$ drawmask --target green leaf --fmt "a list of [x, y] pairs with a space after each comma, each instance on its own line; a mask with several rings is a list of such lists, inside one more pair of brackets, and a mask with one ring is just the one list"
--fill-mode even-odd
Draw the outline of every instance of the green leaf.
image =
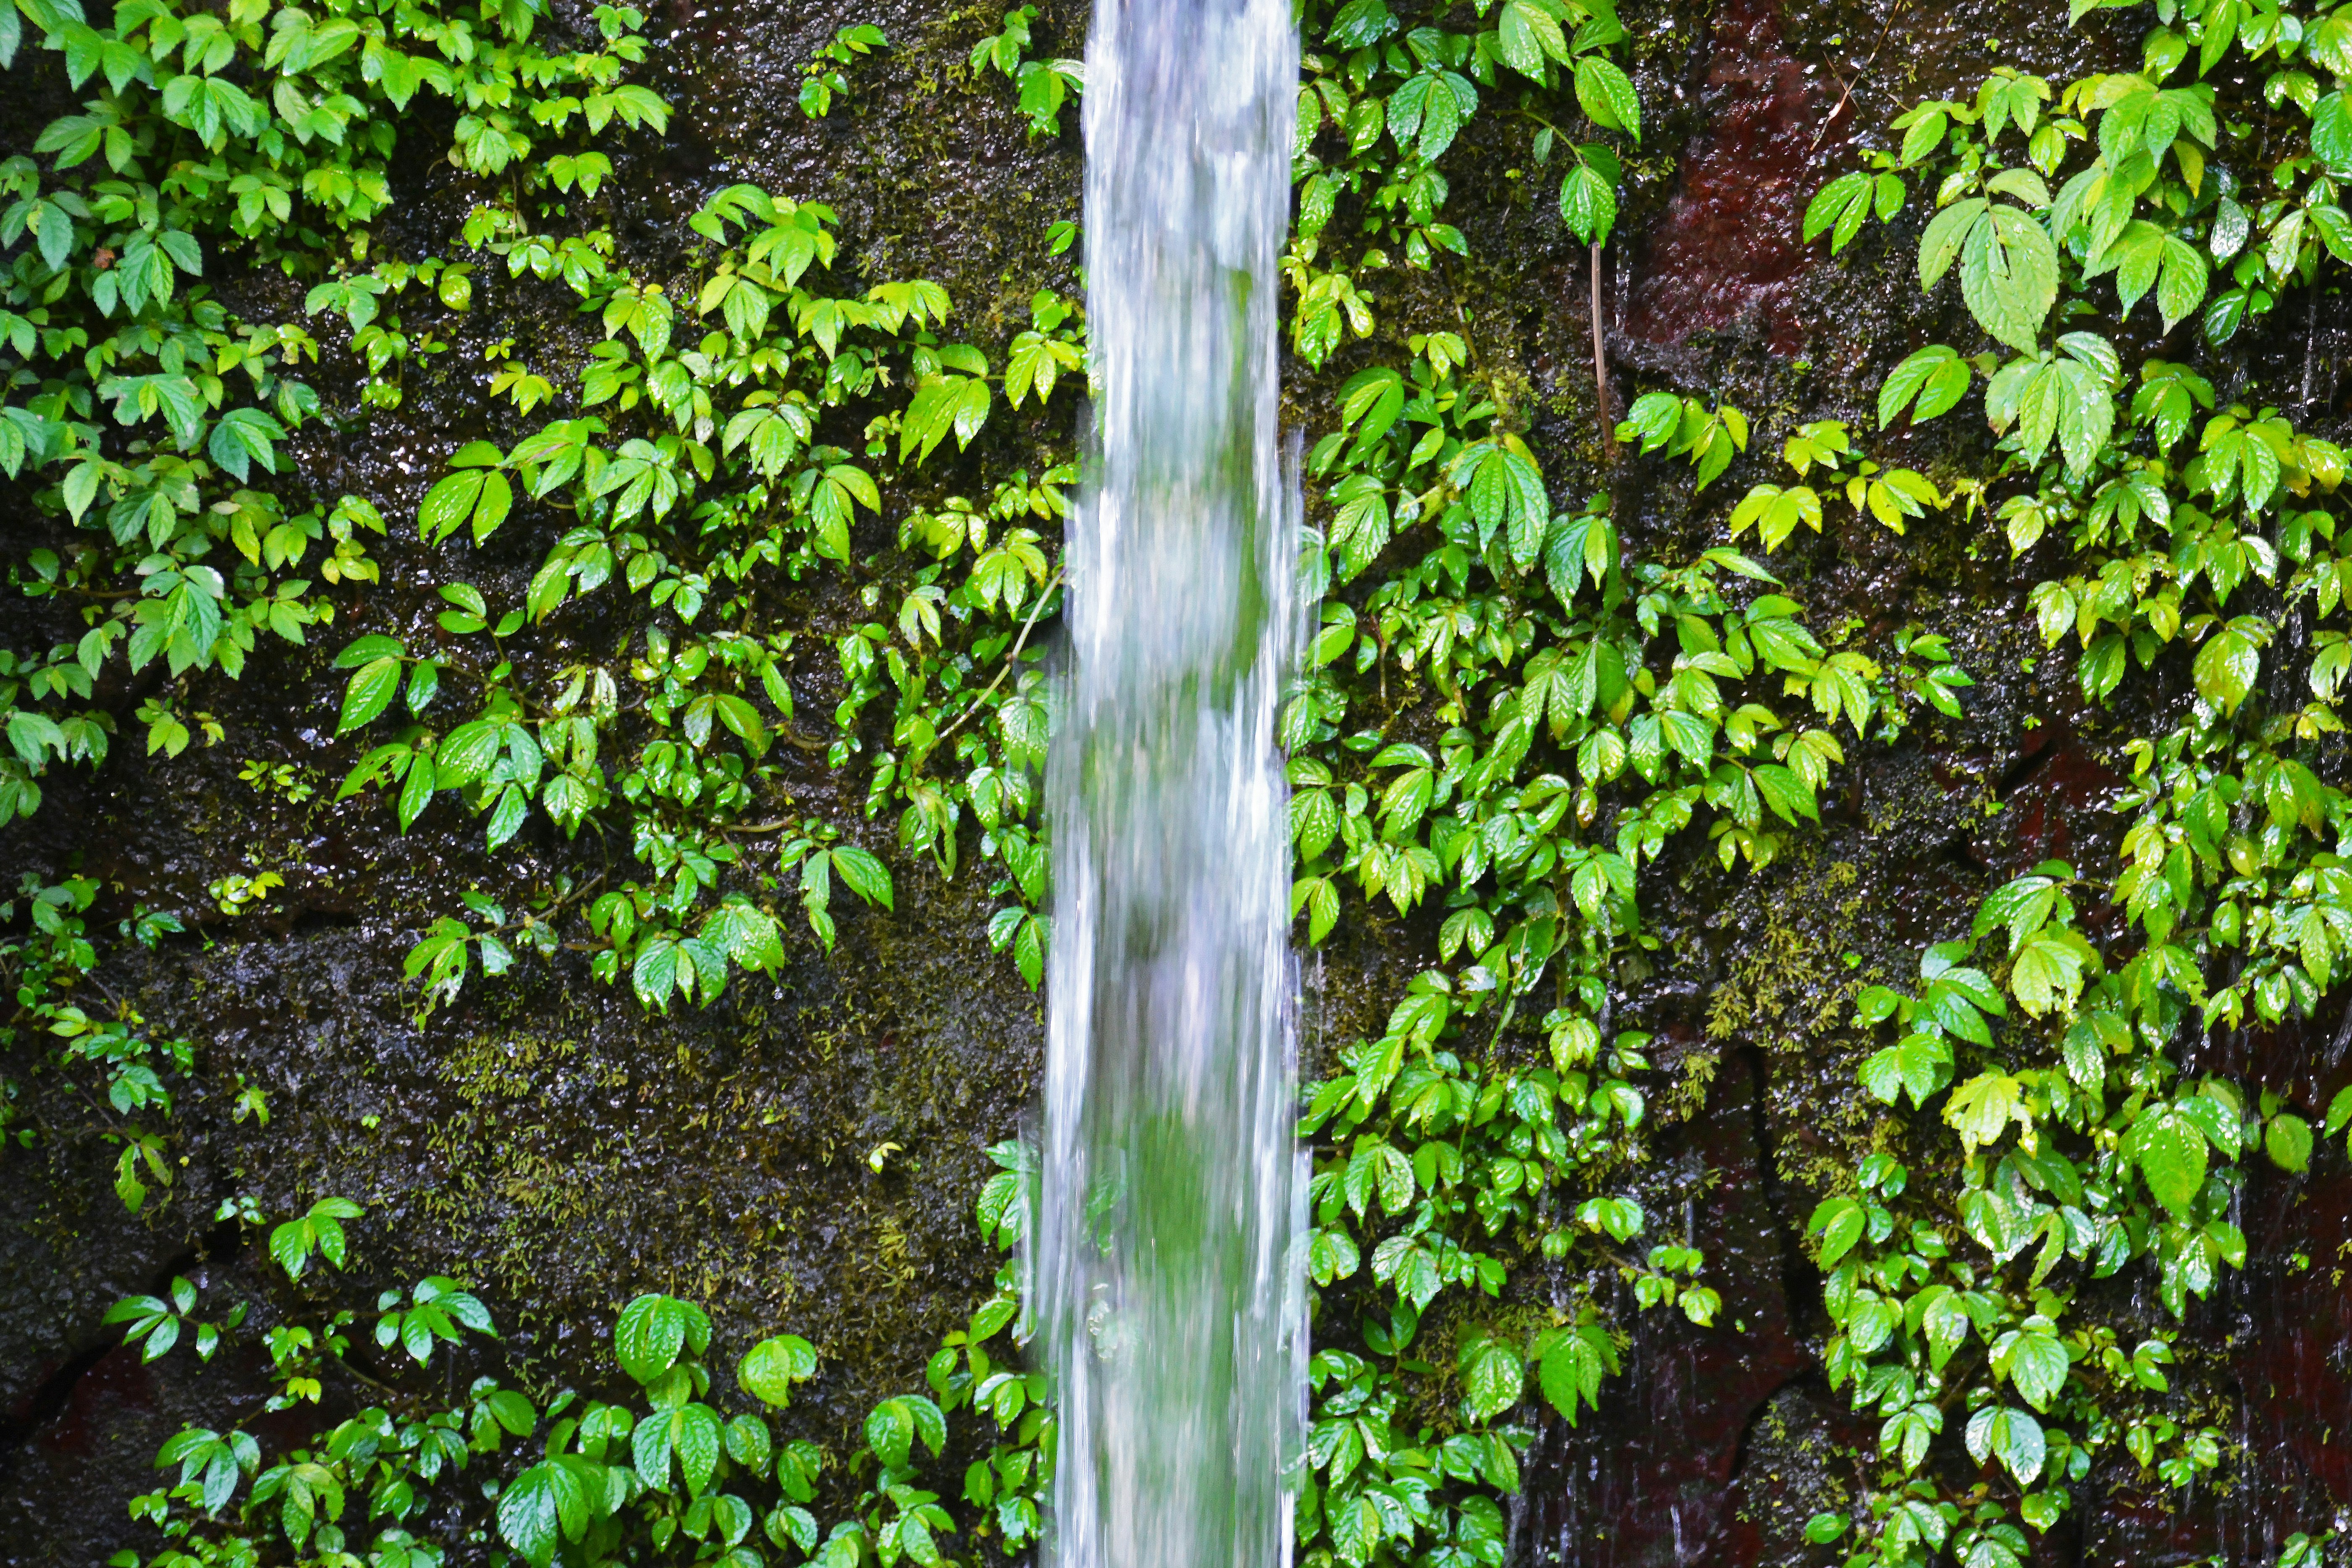
[[1937, 416], [1955, 406], [1967, 393], [1971, 380], [1971, 366], [1951, 348], [1939, 344], [1919, 350], [1898, 364], [1883, 384], [1878, 401], [1878, 416], [1882, 428], [1890, 427], [1909, 405], [1911, 425]]
[[1564, 174], [1559, 198], [1560, 216], [1567, 228], [1587, 246], [1606, 244], [1617, 218], [1618, 207], [1615, 188], [1592, 163], [1580, 161]]
[[698, 1306], [670, 1297], [650, 1294], [634, 1299], [619, 1314], [614, 1332], [614, 1354], [625, 1371], [640, 1384], [649, 1384], [675, 1364], [681, 1352], [689, 1349], [697, 1354], [709, 1344], [709, 1320]]
[[1425, 162], [1433, 162], [1443, 154], [1476, 108], [1476, 91], [1467, 79], [1451, 70], [1426, 68], [1408, 78], [1389, 97], [1385, 105], [1385, 125], [1400, 149]]
[[273, 473], [278, 472], [274, 441], [283, 439], [288, 432], [278, 421], [259, 409], [247, 407], [229, 410], [214, 425], [207, 448], [215, 462], [242, 483], [248, 479], [252, 462]]
[[1550, 519], [1549, 504], [1539, 467], [1518, 437], [1506, 433], [1500, 439], [1481, 441], [1465, 447], [1454, 461], [1453, 478], [1465, 490], [1483, 543], [1499, 527], [1504, 527], [1514, 563], [1523, 571], [1534, 563]]
[[1996, 1457], [2008, 1467], [2021, 1485], [2029, 1485], [2040, 1475], [2047, 1457], [2046, 1438], [2039, 1423], [2028, 1413], [2011, 1407], [1987, 1405], [1974, 1413], [1966, 1429], [1966, 1443], [1970, 1455], [1982, 1464]]
[[1938, 213], [1929, 223], [1921, 241], [1918, 260], [1919, 278], [1922, 289], [1931, 289], [1962, 252], [1968, 239], [1985, 218], [1990, 204], [1982, 198], [1970, 198], [1957, 203]]
[[1801, 237], [1808, 244], [1825, 231], [1832, 234], [1832, 255], [1836, 254], [1854, 235], [1870, 214], [1873, 197], [1873, 178], [1864, 171], [1853, 171], [1828, 183], [1811, 200], [1802, 217]]
[[1595, 1325], [1581, 1325], [1560, 1334], [1541, 1354], [1538, 1363], [1538, 1384], [1547, 1401], [1573, 1426], [1577, 1424], [1580, 1404], [1597, 1409], [1597, 1395], [1603, 1371], [1616, 1371], [1615, 1353], [1605, 1331]]
[[761, 1341], [742, 1358], [738, 1370], [738, 1381], [744, 1389], [772, 1407], [782, 1409], [790, 1405], [792, 1385], [813, 1375], [816, 1366], [816, 1352], [807, 1341], [789, 1333]]
[[428, 492], [419, 510], [420, 533], [428, 542], [438, 543], [469, 521], [476, 543], [484, 541], [508, 517], [513, 500], [511, 486], [503, 474], [485, 469], [467, 469], [444, 479]]
[[2161, 270], [2157, 288], [2157, 299], [2165, 331], [2195, 313], [2203, 300], [2209, 285], [2209, 272], [2204, 259], [2194, 247], [2177, 236], [2167, 235], [2163, 240]]
[[402, 788], [397, 798], [395, 811], [401, 831], [404, 833], [430, 802], [436, 787], [436, 767], [431, 758], [421, 754], [411, 756]]
[[2175, 1213], [2185, 1214], [2204, 1184], [2209, 1142], [2203, 1131], [2170, 1104], [2160, 1104], [2143, 1110], [2126, 1136], [2124, 1148], [2138, 1165], [2152, 1194]]
[[2209, 341], [2218, 345], [2230, 340], [2243, 324], [2252, 308], [2252, 297], [2246, 288], [2231, 288], [2213, 296], [2209, 301], [2203, 315], [2202, 327]]
[[387, 710], [398, 689], [403, 671], [402, 661], [396, 657], [383, 657], [362, 665], [349, 681], [339, 720], [337, 733], [343, 735], [370, 722]]
[[2321, 161], [2336, 170], [2352, 169], [2352, 107], [2347, 104], [2345, 94], [2341, 90], [2326, 94], [2313, 106], [2310, 134], [2311, 152]]
[[910, 1463], [917, 1437], [936, 1456], [945, 1442], [944, 1417], [931, 1400], [919, 1395], [904, 1395], [885, 1400], [870, 1413], [863, 1431], [867, 1446], [887, 1468], [900, 1468]]
[[1361, 1568], [1375, 1555], [1386, 1533], [1379, 1510], [1370, 1498], [1360, 1493], [1332, 1504], [1327, 1517], [1332, 1544], [1341, 1561], [1353, 1568]]
[[1980, 940], [1997, 927], [2007, 927], [2012, 952], [2050, 921], [2061, 897], [2058, 879], [2037, 872], [2005, 884], [1984, 900], [1971, 925], [1971, 941]]
[[2056, 1010], [2071, 1011], [2081, 994], [2085, 970], [2097, 967], [2096, 955], [2079, 933], [2063, 928], [2045, 928], [2030, 936], [2017, 953], [2011, 977], [2010, 987], [2028, 1014], [2038, 1018]]
[[2315, 1140], [2311, 1125], [2303, 1119], [2290, 1113], [2281, 1113], [2271, 1118], [2264, 1129], [2264, 1150], [2273, 1163], [2287, 1171], [2300, 1173], [2307, 1168]]
[[1971, 1152], [2000, 1141], [2009, 1122], [2015, 1121], [2021, 1130], [2031, 1131], [2032, 1121], [2022, 1096], [2019, 1079], [1988, 1070], [1955, 1089], [1942, 1115], [1945, 1121], [1959, 1132], [1965, 1148]]
[[1353, 432], [1360, 445], [1376, 440], [1389, 431], [1405, 405], [1405, 387], [1402, 377], [1392, 367], [1370, 367], [1354, 375], [1340, 388], [1341, 429]]
[[2006, 1338], [2004, 1350], [1996, 1350], [1996, 1359], [2004, 1361], [2010, 1379], [2023, 1398], [2037, 1411], [2046, 1411], [2064, 1384], [2071, 1362], [2066, 1348], [2054, 1333], [2027, 1327]]
[[1928, 1338], [1932, 1366], [1939, 1372], [1968, 1337], [1974, 1325], [1964, 1302], [1958, 1295], [1945, 1287], [1944, 1293], [1931, 1301], [1922, 1315], [1922, 1326]]
[[2225, 628], [2210, 638], [2195, 658], [2191, 672], [2199, 693], [2226, 714], [2234, 712], [2250, 692], [2260, 672], [2262, 659], [2258, 647], [2234, 628]]
[[1574, 84], [1579, 105], [1591, 121], [1606, 128], [1624, 131], [1638, 142], [1640, 139], [1640, 104], [1638, 95], [1625, 73], [1612, 62], [1597, 53], [1580, 56], [1575, 63]]
[[902, 422], [898, 459], [903, 465], [911, 456], [919, 466], [950, 433], [956, 435], [959, 450], [964, 449], [988, 418], [992, 395], [988, 382], [977, 377], [941, 374], [926, 377], [919, 385]]
[[1568, 61], [1570, 49], [1557, 15], [1535, 0], [1505, 0], [1497, 17], [1497, 50], [1505, 63], [1525, 75], [1541, 80], [1549, 60]]
[[1487, 1421], [1517, 1403], [1524, 1389], [1526, 1370], [1518, 1352], [1507, 1342], [1491, 1337], [1471, 1340], [1461, 1352], [1458, 1368], [1465, 1394], [1465, 1405], [1472, 1421]]
[[1866, 1216], [1861, 1205], [1849, 1197], [1832, 1197], [1818, 1205], [1809, 1224], [1808, 1233], [1821, 1236], [1820, 1266], [1824, 1270], [1832, 1269], [1864, 1235]]
[[1027, 913], [1019, 922], [1012, 942], [1017, 970], [1030, 989], [1035, 990], [1042, 982], [1050, 928], [1046, 916]]
[[672, 1425], [670, 1447], [690, 1496], [698, 1496], [708, 1487], [723, 1448], [724, 1430], [717, 1412], [706, 1405], [692, 1402], [669, 1414]]
[[[1819, 821], [1819, 807], [1812, 789], [1790, 769], [1779, 763], [1761, 763], [1750, 771], [1758, 791], [1768, 806], [1785, 822], [1794, 825], [1801, 819]], [[1688, 715], [1672, 714], [1667, 717], [1688, 719]]]
[[797, 1546], [804, 1556], [815, 1553], [818, 1540], [816, 1521], [804, 1508], [788, 1504], [778, 1504], [762, 1521], [762, 1529], [772, 1543], [781, 1548], [788, 1543]]
[[549, 1568], [561, 1537], [576, 1540], [586, 1532], [590, 1510], [585, 1488], [572, 1470], [552, 1461], [528, 1468], [501, 1493], [497, 1510], [500, 1535], [534, 1568]]
[[854, 847], [845, 847], [830, 851], [834, 867], [852, 891], [868, 904], [877, 903], [887, 910], [894, 910], [892, 882], [887, 869], [879, 859], [869, 852]]
[[2021, 208], [1993, 204], [1984, 220], [1969, 227], [1959, 257], [1963, 298], [1980, 325], [1994, 338], [2023, 353], [2033, 353], [2043, 323], [2055, 301], [2059, 277], [2057, 252], [2042, 225]]
[[448, 732], [436, 750], [434, 764], [436, 788], [459, 788], [477, 783], [487, 775], [499, 751], [501, 725], [490, 721], [475, 721]]
[[[1895, 1104], [1907, 1089], [1916, 1105], [1943, 1087], [1944, 1076], [1918, 1044], [1944, 1045], [1937, 1037], [1913, 1034], [1896, 1046], [1881, 1049], [1864, 1060], [1856, 1075], [1864, 1090], [1886, 1104]], [[1948, 1058], [1948, 1046], [1943, 1055]]]

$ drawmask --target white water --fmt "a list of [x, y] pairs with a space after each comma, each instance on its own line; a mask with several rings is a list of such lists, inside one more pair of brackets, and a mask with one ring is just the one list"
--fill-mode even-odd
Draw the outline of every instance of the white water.
[[1097, 0], [1087, 68], [1087, 265], [1096, 392], [1093, 487], [1072, 520], [1068, 623], [1075, 668], [1046, 783], [1057, 873], [1041, 1200], [1032, 1279], [1062, 1406], [1050, 1548], [1063, 1568], [1283, 1568], [1291, 1546], [1284, 1465], [1297, 1440], [1304, 1364], [1294, 1246], [1304, 1194], [1296, 1152], [1285, 783], [1274, 740], [1277, 695], [1297, 644], [1293, 584], [1297, 531], [1277, 432], [1277, 261], [1286, 228], [1298, 52], [1287, 0]]

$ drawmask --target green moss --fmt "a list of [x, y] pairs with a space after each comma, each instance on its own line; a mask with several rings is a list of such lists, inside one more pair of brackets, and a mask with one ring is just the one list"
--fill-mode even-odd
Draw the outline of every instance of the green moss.
[[1861, 983], [1849, 973], [1843, 956], [1860, 937], [1868, 900], [1851, 894], [1861, 876], [1855, 865], [1843, 860], [1822, 864], [1817, 847], [1805, 843], [1783, 860], [1789, 870], [1766, 908], [1763, 929], [1749, 935], [1709, 999], [1706, 1028], [1715, 1040], [1745, 1039], [1775, 1052], [1797, 1054], [1839, 1027]]

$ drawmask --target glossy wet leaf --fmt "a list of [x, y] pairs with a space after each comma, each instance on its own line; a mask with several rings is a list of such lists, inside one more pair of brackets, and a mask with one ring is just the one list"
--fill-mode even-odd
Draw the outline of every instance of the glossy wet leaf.
[[791, 1404], [793, 1384], [813, 1376], [816, 1366], [816, 1352], [805, 1340], [788, 1334], [762, 1340], [745, 1354], [739, 1364], [737, 1378], [742, 1388], [772, 1408], [782, 1409]]

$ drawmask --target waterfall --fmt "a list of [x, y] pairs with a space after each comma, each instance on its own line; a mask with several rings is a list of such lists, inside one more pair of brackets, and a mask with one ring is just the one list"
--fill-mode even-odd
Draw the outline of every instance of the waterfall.
[[1278, 692], [1297, 649], [1297, 519], [1277, 426], [1277, 261], [1286, 231], [1298, 59], [1288, 0], [1097, 0], [1086, 70], [1086, 252], [1095, 393], [1093, 475], [1070, 526], [1068, 623], [1073, 667], [1046, 785], [1057, 872], [1040, 1199], [1032, 1277], [1062, 1409], [1051, 1550], [1066, 1568], [1281, 1568], [1290, 1554], [1289, 1498], [1283, 1478], [1303, 1404], [1304, 1338], [1293, 1237], [1300, 1232], [1305, 1184], [1296, 1155], [1285, 777], [1274, 737]]

